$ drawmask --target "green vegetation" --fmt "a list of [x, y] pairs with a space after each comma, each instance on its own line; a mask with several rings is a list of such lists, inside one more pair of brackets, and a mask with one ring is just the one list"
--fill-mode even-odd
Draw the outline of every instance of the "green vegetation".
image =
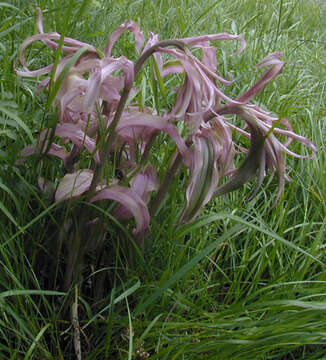
[[[83, 359], [311, 359], [326, 359], [326, 258], [325, 254], [326, 222], [325, 200], [326, 188], [326, 88], [326, 9], [314, 1], [292, 0], [263, 1], [118, 0], [114, 1], [13, 0], [0, 3], [0, 231], [0, 359], [74, 359], [80, 342]], [[229, 57], [237, 45], [226, 42], [217, 54], [221, 71], [227, 76], [231, 70], [236, 81], [231, 89], [223, 89], [227, 95], [233, 96], [246, 90], [259, 78], [261, 71], [252, 67], [271, 52], [282, 51], [287, 64], [282, 73], [255, 98], [256, 104], [265, 104], [279, 116], [288, 118], [296, 132], [313, 140], [318, 150], [314, 159], [288, 159], [288, 172], [293, 181], [285, 184], [285, 190], [276, 206], [272, 207], [277, 191], [277, 178], [266, 178], [262, 189], [252, 201], [245, 201], [255, 188], [254, 182], [229, 195], [217, 198], [206, 207], [194, 224], [174, 225], [184, 209], [185, 199], [179, 189], [185, 179], [181, 176], [173, 183], [171, 194], [151, 224], [151, 234], [144, 244], [142, 255], [128, 245], [131, 232], [106, 212], [107, 223], [112, 229], [112, 236], [107, 242], [101, 262], [96, 264], [96, 249], [86, 258], [88, 266], [78, 285], [66, 293], [62, 293], [65, 249], [57, 235], [60, 229], [63, 233], [61, 207], [51, 203], [41, 195], [37, 181], [39, 168], [38, 159], [30, 159], [22, 166], [16, 166], [17, 155], [23, 147], [31, 144], [41, 128], [55, 118], [55, 108], [46, 109], [46, 92], [35, 95], [37, 80], [18, 77], [13, 70], [19, 47], [25, 38], [35, 33], [36, 6], [43, 9], [45, 31], [56, 31], [103, 49], [110, 33], [127, 18], [137, 21], [145, 34], [149, 31], [159, 34], [161, 39], [178, 38], [210, 33], [226, 32], [243, 35], [249, 45], [240, 55]], [[29, 49], [36, 69], [54, 61], [51, 53], [39, 43]], [[114, 48], [115, 55], [122, 53], [133, 59], [136, 55], [125, 33]], [[164, 94], [152, 98], [144, 86], [146, 102], [159, 106], [167, 100]], [[290, 148], [299, 153], [311, 155], [305, 147], [297, 143]], [[156, 155], [164, 163], [169, 156], [158, 146]], [[153, 86], [149, 77], [143, 83]], [[44, 170], [49, 176], [53, 167]], [[54, 165], [60, 160], [52, 159]]]

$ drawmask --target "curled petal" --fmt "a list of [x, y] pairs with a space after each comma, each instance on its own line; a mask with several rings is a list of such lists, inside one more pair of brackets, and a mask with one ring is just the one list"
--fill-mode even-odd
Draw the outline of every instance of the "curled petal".
[[[37, 34], [26, 39], [23, 43], [20, 49], [19, 55], [19, 59], [25, 70], [25, 71], [29, 71], [27, 67], [26, 66], [26, 62], [24, 57], [24, 53], [27, 47], [31, 44], [36, 41], [43, 40], [41, 41], [55, 40], [59, 41], [60, 39], [60, 34], [59, 34], [55, 32], [54, 32], [49, 33]], [[63, 51], [66, 50], [65, 52], [69, 54], [73, 54], [74, 53], [81, 48], [86, 46], [90, 49], [86, 50], [97, 54], [96, 49], [92, 46], [88, 44], [80, 42], [76, 40], [69, 38], [65, 38], [65, 42], [72, 45], [71, 47], [63, 47]], [[59, 46], [57, 44], [53, 42], [56, 45], [52, 47], [55, 49]]]
[[[125, 87], [131, 87], [133, 83], [134, 79], [134, 67], [132, 62], [128, 59], [123, 56], [116, 59], [108, 58], [110, 59], [104, 59], [99, 63], [99, 67], [90, 75], [84, 100], [83, 101], [83, 112], [90, 114], [93, 110], [93, 107], [101, 92], [103, 95], [103, 90], [107, 92], [111, 85], [121, 85], [116, 82], [111, 81], [113, 77], [111, 74], [116, 71], [120, 70], [124, 71], [125, 75], [124, 79]], [[114, 89], [117, 94], [120, 89], [120, 86], [118, 88]]]
[[189, 150], [186, 145], [184, 141], [179, 134], [176, 126], [168, 122], [168, 120], [157, 116], [148, 114], [140, 113], [125, 113], [121, 118], [117, 126], [116, 130], [118, 134], [122, 137], [127, 136], [133, 138], [133, 128], [147, 128], [153, 132], [159, 130], [164, 132], [168, 134], [174, 141], [180, 152], [183, 157], [184, 162], [186, 166], [190, 166], [189, 157]]
[[[77, 88], [73, 90], [67, 91], [64, 95], [57, 99], [57, 101], [59, 104], [59, 115], [60, 123], [64, 123], [75, 122], [79, 119], [79, 115], [80, 115], [82, 111], [81, 96], [83, 92], [82, 90]], [[76, 120], [76, 116], [77, 114], [77, 118]]]
[[[48, 142], [46, 140], [44, 143], [40, 141], [37, 149], [32, 144], [26, 147], [20, 151], [19, 156], [24, 157], [30, 156], [36, 154], [44, 153], [46, 150], [48, 146]], [[70, 154], [61, 146], [58, 145], [54, 143], [53, 142], [50, 146], [48, 152], [47, 150], [47, 155], [50, 155], [58, 157], [63, 160], [63, 163], [66, 164], [66, 162]], [[17, 164], [21, 164], [25, 160], [21, 159], [17, 161]], [[43, 151], [41, 148], [43, 144]]]
[[55, 200], [57, 201], [66, 200], [70, 198], [75, 198], [81, 195], [88, 190], [91, 184], [93, 176], [93, 171], [86, 169], [70, 174], [66, 174], [62, 179], [59, 184], [55, 194]]
[[237, 101], [245, 103], [249, 101], [255, 96], [272, 80], [281, 72], [286, 62], [281, 61], [280, 58], [283, 55], [280, 53], [273, 53], [268, 56], [261, 61], [255, 68], [259, 68], [267, 66], [271, 66], [271, 68], [266, 71], [253, 87], [249, 89], [246, 93], [237, 98]]
[[95, 103], [99, 96], [102, 79], [102, 73], [99, 69], [90, 75], [88, 82], [88, 86], [86, 94], [83, 100], [83, 112], [88, 114], [93, 112], [93, 107]]
[[145, 233], [149, 228], [150, 216], [147, 207], [144, 202], [136, 192], [129, 188], [124, 187], [117, 185], [115, 185], [108, 188], [106, 188], [97, 193], [90, 201], [94, 202], [99, 200], [110, 199], [115, 201], [126, 207], [133, 215], [135, 219], [136, 223], [136, 229], [133, 230], [134, 235], [139, 235]]
[[27, 77], [35, 77], [47, 74], [51, 72], [53, 67], [53, 64], [47, 66], [37, 70], [29, 70], [29, 69], [25, 67], [25, 71], [17, 70], [16, 71], [17, 75]]
[[[56, 128], [55, 135], [61, 137], [65, 138], [69, 138], [78, 148], [82, 148], [83, 146], [92, 154], [95, 150], [96, 145], [95, 140], [94, 140], [84, 133], [79, 126], [74, 124], [69, 123], [66, 123], [62, 124], [58, 124]], [[94, 160], [99, 163], [99, 155], [97, 151], [94, 156]]]
[[[69, 46], [63, 45], [62, 49], [61, 49], [63, 53], [73, 53], [77, 51], [80, 48], [87, 46], [95, 52], [97, 52], [96, 51], [94, 47], [90, 45], [68, 37], [64, 37], [64, 44], [67, 44], [71, 46]], [[37, 28], [40, 34], [44, 34], [43, 23], [43, 17], [42, 12], [40, 8], [37, 8], [37, 23], [36, 21]], [[45, 38], [43, 40], [45, 44], [54, 50], [58, 49], [58, 44], [51, 40], [52, 39]], [[53, 40], [57, 40], [59, 39], [55, 39]]]
[[173, 56], [179, 61], [184, 69], [186, 76], [183, 86], [179, 91], [175, 104], [168, 115], [171, 118], [183, 118], [188, 115], [197, 118], [193, 123], [191, 120], [191, 124], [196, 131], [202, 121], [200, 117], [213, 108], [218, 104], [220, 99], [223, 99], [232, 104], [241, 105], [242, 103], [231, 98], [223, 93], [219, 88], [214, 80], [219, 80], [226, 84], [230, 84], [230, 81], [224, 79], [215, 74], [211, 69], [202, 63], [188, 51], [183, 52], [173, 49], [162, 48], [160, 51]]
[[43, 24], [43, 17], [42, 10], [39, 8], [37, 8], [37, 18], [36, 25], [39, 32], [40, 33], [44, 33]]
[[[239, 188], [249, 180], [253, 178], [259, 169], [265, 164], [263, 150], [264, 143], [265, 139], [253, 117], [249, 114], [239, 109], [240, 114], [246, 121], [250, 130], [251, 136], [251, 143], [249, 151], [247, 156], [244, 162], [231, 178], [227, 182], [221, 186], [215, 191], [215, 195], [221, 195], [226, 194]], [[258, 174], [264, 174], [263, 169]], [[259, 179], [259, 183], [261, 184], [261, 179]]]
[[233, 162], [234, 152], [231, 131], [224, 122], [222, 117], [218, 116], [208, 124], [203, 124], [201, 128], [193, 137], [193, 147], [191, 148], [193, 157], [192, 165], [190, 174], [189, 185], [187, 189], [187, 204], [181, 219], [183, 221], [192, 221], [199, 213], [202, 207], [208, 203], [216, 190], [220, 175], [227, 173], [233, 169]]
[[150, 193], [153, 191], [157, 190], [159, 185], [159, 180], [157, 174], [155, 170], [152, 166], [146, 166], [142, 171], [135, 175], [135, 176], [131, 181], [131, 186], [134, 191], [143, 199], [145, 203], [149, 203], [148, 202], [150, 198]]
[[203, 65], [204, 65], [215, 74], [217, 70], [217, 59], [216, 48], [213, 46], [203, 46], [202, 49], [202, 61]]
[[222, 117], [218, 116], [210, 122], [210, 126], [202, 131], [202, 135], [207, 137], [211, 137], [211, 141], [214, 146], [214, 150], [216, 154], [215, 161], [217, 161], [218, 170], [221, 175], [227, 174], [233, 171], [233, 160], [235, 152], [232, 137], [232, 133], [228, 125]]
[[110, 56], [114, 44], [121, 35], [124, 32], [128, 30], [134, 33], [135, 37], [135, 46], [138, 53], [140, 53], [140, 50], [143, 45], [144, 41], [144, 36], [137, 23], [131, 20], [127, 20], [116, 29], [111, 35], [107, 44], [104, 52], [105, 56]]
[[107, 76], [105, 80], [105, 81], [102, 82], [102, 85], [100, 89], [100, 98], [106, 101], [110, 102], [115, 101], [119, 101], [120, 97], [120, 91], [123, 89], [124, 85], [124, 78], [120, 76]]
[[[159, 183], [158, 177], [155, 170], [152, 166], [148, 166], [140, 172], [134, 176], [130, 183], [132, 188], [147, 205], [150, 199], [150, 193], [158, 189]], [[128, 219], [132, 217], [132, 214], [128, 208], [120, 204], [115, 210], [115, 215], [119, 218], [124, 219]]]
[[257, 69], [265, 67], [272, 65], [279, 64], [283, 62], [279, 59], [284, 55], [280, 52], [275, 52], [273, 53], [268, 55], [256, 65], [255, 66], [256, 70]]
[[132, 84], [134, 80], [134, 65], [132, 61], [123, 56], [120, 57], [115, 59], [110, 59], [107, 61], [103, 61], [102, 71], [102, 75], [103, 81], [111, 74], [116, 71], [118, 70], [122, 70], [124, 72], [125, 76], [125, 87], [131, 87]]
[[[286, 152], [294, 156], [303, 157], [292, 152], [286, 147], [287, 141], [284, 144], [276, 138], [275, 134], [279, 133], [301, 142], [314, 152], [316, 149], [313, 143], [309, 140], [296, 134], [292, 131], [275, 128], [273, 128], [271, 124], [275, 119], [271, 117], [265, 112], [260, 109], [256, 106], [246, 105], [242, 107], [231, 105], [219, 110], [219, 115], [228, 114], [236, 114], [243, 118], [246, 122], [250, 132], [251, 145], [246, 159], [243, 164], [227, 182], [217, 189], [215, 195], [222, 195], [237, 189], [254, 176], [258, 169], [258, 185], [255, 194], [261, 184], [263, 179], [266, 174], [266, 170], [270, 170], [273, 173], [278, 170], [279, 178], [279, 187], [275, 203], [283, 190], [285, 180], [289, 180], [286, 171], [285, 159], [283, 153]], [[282, 121], [290, 129], [289, 123]], [[240, 129], [232, 127], [236, 130]]]
[[206, 43], [209, 41], [224, 40], [233, 40], [240, 41], [241, 43], [240, 49], [234, 54], [238, 54], [243, 51], [247, 44], [243, 37], [239, 35], [234, 35], [227, 33], [220, 33], [218, 34], [213, 34], [198, 36], [179, 39], [178, 40], [192, 46], [194, 45]]
[[47, 87], [48, 87], [48, 86], [50, 82], [50, 78], [48, 77], [41, 81], [37, 87], [35, 93], [36, 91], [36, 94], [40, 93], [42, 90], [43, 89]]
[[[297, 134], [292, 131], [285, 130], [277, 128], [274, 128], [273, 131], [274, 133], [284, 135], [291, 139], [295, 140], [300, 142], [310, 149], [313, 153], [317, 153], [317, 149], [314, 143], [309, 139], [305, 137], [301, 136]], [[310, 154], [306, 156], [304, 155], [297, 154], [291, 151], [287, 148], [287, 144], [282, 145], [284, 144], [281, 143], [280, 145], [285, 152], [295, 157], [300, 158], [311, 158]]]

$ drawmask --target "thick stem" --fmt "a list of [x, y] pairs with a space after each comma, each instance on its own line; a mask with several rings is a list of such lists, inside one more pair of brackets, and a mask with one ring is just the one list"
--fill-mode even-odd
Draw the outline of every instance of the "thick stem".
[[162, 48], [170, 46], [174, 46], [180, 49], [180, 50], [184, 50], [187, 46], [182, 42], [178, 40], [164, 40], [157, 43], [145, 51], [139, 58], [135, 65], [134, 70], [135, 78], [136, 78], [142, 66], [147, 59], [160, 48]]

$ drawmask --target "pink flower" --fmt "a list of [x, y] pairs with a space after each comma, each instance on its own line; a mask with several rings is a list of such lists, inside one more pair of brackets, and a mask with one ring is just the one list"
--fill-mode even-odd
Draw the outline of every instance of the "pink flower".
[[[179, 168], [173, 161], [182, 161], [189, 173], [185, 207], [180, 221], [192, 221], [198, 216], [202, 208], [215, 196], [225, 194], [238, 188], [257, 175], [258, 179], [256, 193], [268, 173], [279, 172], [279, 189], [276, 200], [280, 197], [287, 176], [284, 153], [297, 157], [304, 157], [291, 151], [289, 147], [293, 140], [299, 141], [315, 153], [316, 148], [310, 140], [295, 133], [288, 120], [275, 117], [251, 102], [283, 69], [285, 63], [281, 60], [282, 54], [278, 52], [268, 55], [255, 68], [267, 68], [255, 84], [242, 94], [234, 98], [228, 96], [225, 89], [233, 84], [233, 78], [227, 79], [218, 74], [216, 48], [211, 41], [236, 41], [240, 46], [236, 54], [242, 52], [247, 44], [241, 36], [225, 33], [205, 35], [180, 39], [159, 41], [158, 35], [151, 33], [145, 45], [143, 33], [135, 22], [128, 20], [116, 29], [109, 38], [103, 54], [91, 45], [66, 37], [62, 49], [63, 56], [58, 63], [54, 77], [60, 86], [55, 96], [55, 102], [58, 107], [58, 123], [51, 129], [49, 138], [45, 138], [46, 130], [42, 131], [38, 147], [27, 146], [19, 155], [25, 157], [34, 153], [46, 153], [62, 159], [68, 173], [59, 182], [55, 197], [59, 201], [86, 196], [90, 202], [108, 199], [119, 203], [113, 213], [116, 218], [123, 219], [135, 218], [136, 224], [134, 232], [137, 236], [148, 232], [150, 219], [147, 205], [151, 200], [151, 194], [157, 190], [159, 200], [168, 189], [164, 187], [170, 183]], [[148, 106], [140, 107], [133, 96], [139, 92], [134, 83], [141, 67], [150, 55], [153, 55], [157, 66], [155, 75], [158, 82], [168, 76], [182, 74], [183, 81], [176, 90], [176, 102], [162, 116]], [[49, 87], [53, 63], [38, 70], [29, 70], [25, 56], [25, 49], [36, 41], [41, 41], [52, 50], [57, 50], [60, 33], [44, 33], [41, 10], [38, 10], [37, 26], [39, 33], [30, 37], [24, 41], [19, 53], [19, 59], [23, 69], [16, 72], [20, 75], [29, 77], [44, 76], [36, 91]], [[159, 134], [161, 143], [170, 146], [174, 143], [175, 153], [170, 169], [174, 169], [171, 174], [167, 173], [161, 182], [157, 174], [162, 173], [155, 156], [151, 156], [150, 150]], [[136, 52], [141, 55], [135, 64], [124, 56], [112, 57], [113, 46], [124, 31], [131, 31], [134, 35]], [[237, 147], [233, 139], [234, 131], [251, 140], [249, 148]], [[237, 170], [234, 166], [234, 158], [240, 151], [246, 152], [246, 159]], [[233, 122], [236, 116], [244, 121], [241, 128]], [[87, 161], [79, 161], [85, 153]], [[279, 135], [287, 139], [281, 142]], [[224, 115], [235, 115], [231, 119]], [[218, 183], [227, 176], [223, 184]], [[198, 49], [201, 55], [197, 58]]]

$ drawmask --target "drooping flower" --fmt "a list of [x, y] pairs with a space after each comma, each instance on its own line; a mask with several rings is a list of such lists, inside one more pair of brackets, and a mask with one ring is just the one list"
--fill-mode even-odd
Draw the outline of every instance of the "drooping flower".
[[[225, 33], [205, 35], [160, 42], [158, 35], [151, 33], [145, 44], [143, 32], [134, 21], [128, 20], [116, 29], [109, 38], [103, 54], [91, 45], [66, 37], [62, 49], [63, 55], [53, 75], [53, 63], [38, 70], [30, 70], [25, 59], [26, 48], [36, 41], [41, 41], [52, 50], [57, 51], [60, 34], [55, 32], [44, 33], [42, 15], [39, 9], [37, 23], [39, 33], [25, 40], [20, 50], [19, 57], [23, 70], [17, 70], [18, 75], [30, 77], [45, 76], [36, 90], [49, 89], [51, 76], [60, 83], [54, 99], [58, 109], [58, 123], [50, 130], [43, 130], [37, 147], [29, 146], [22, 150], [20, 156], [25, 157], [34, 153], [45, 153], [62, 158], [67, 172], [60, 181], [55, 196], [57, 201], [88, 195], [90, 202], [107, 199], [119, 202], [113, 213], [116, 218], [123, 219], [136, 218], [135, 234], [147, 233], [149, 226], [149, 213], [146, 206], [151, 200], [151, 193], [158, 190], [158, 198], [164, 192], [167, 177], [173, 179], [179, 166], [173, 166], [173, 161], [182, 161], [189, 174], [185, 207], [180, 221], [193, 221], [203, 207], [215, 196], [225, 194], [238, 188], [257, 175], [258, 179], [256, 193], [268, 173], [279, 172], [279, 189], [276, 200], [280, 197], [287, 176], [284, 153], [303, 158], [289, 149], [292, 140], [299, 141], [315, 153], [316, 149], [311, 141], [295, 133], [288, 120], [278, 118], [251, 102], [282, 70], [285, 64], [279, 52], [268, 55], [255, 68], [268, 68], [254, 85], [234, 99], [227, 94], [226, 88], [234, 83], [232, 77], [225, 78], [219, 74], [215, 47], [211, 41], [236, 41], [240, 45], [236, 55], [244, 50], [246, 43], [242, 36]], [[140, 106], [134, 97], [138, 90], [133, 86], [141, 67], [150, 55], [154, 56], [157, 67], [154, 75], [157, 81], [179, 74], [183, 80], [176, 90], [176, 102], [161, 115], [148, 106]], [[176, 171], [166, 175], [163, 180], [158, 178], [159, 168], [149, 150], [157, 137], [164, 144], [174, 142], [176, 152], [170, 167]], [[134, 35], [136, 52], [141, 55], [136, 63], [123, 56], [113, 57], [113, 46], [124, 31], [131, 31]], [[234, 131], [250, 140], [250, 148], [236, 146], [233, 136]], [[234, 168], [235, 158], [239, 151], [246, 153], [246, 158], [238, 169]], [[91, 169], [80, 169], [79, 159], [86, 152]], [[243, 126], [239, 126], [234, 118], [243, 119]], [[279, 135], [287, 139], [281, 142]], [[218, 183], [225, 178], [223, 185]], [[120, 170], [120, 177], [115, 175]]]

